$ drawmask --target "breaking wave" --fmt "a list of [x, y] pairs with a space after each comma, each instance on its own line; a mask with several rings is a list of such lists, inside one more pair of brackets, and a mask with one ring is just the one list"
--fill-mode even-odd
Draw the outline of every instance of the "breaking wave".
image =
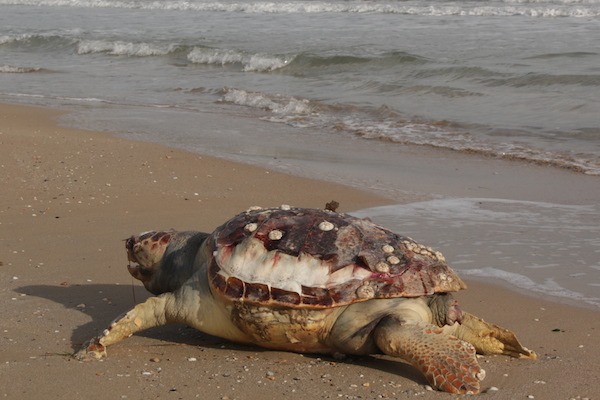
[[278, 96], [257, 92], [252, 92], [234, 88], [224, 88], [221, 95], [221, 102], [247, 107], [265, 112], [261, 119], [273, 122], [283, 123], [298, 127], [308, 127], [340, 134], [345, 134], [369, 140], [376, 140], [399, 144], [423, 145], [471, 153], [476, 153], [499, 158], [522, 160], [570, 169], [592, 175], [600, 175], [600, 163], [594, 155], [571, 154], [547, 151], [509, 142], [488, 142], [477, 138], [458, 125], [447, 121], [433, 121], [408, 118], [386, 107], [368, 109], [342, 104], [331, 105], [318, 101], [292, 97]]
[[273, 71], [287, 66], [294, 58], [294, 56], [282, 56], [263, 54], [249, 54], [242, 51], [227, 49], [219, 49], [203, 47], [196, 47], [188, 53], [187, 58], [190, 62], [197, 64], [211, 64], [224, 66], [228, 64], [241, 64], [244, 72], [260, 72]]
[[0, 65], [0, 73], [32, 73], [39, 72], [43, 70], [42, 68], [30, 67], [23, 67], [8, 65]]
[[600, 17], [600, 4], [598, 0], [507, 0], [490, 2], [485, 5], [479, 2], [472, 2], [461, 4], [449, 1], [410, 1], [400, 2], [378, 1], [371, 2], [355, 1], [289, 1], [283, 2], [261, 1], [237, 1], [239, 2], [184, 0], [162, 1], [116, 0], [0, 0], [0, 5], [15, 5], [102, 8], [119, 8], [174, 11], [231, 12], [264, 14], [273, 13], [382, 13], [434, 16], [517, 16], [540, 17]]
[[87, 40], [86, 40], [82, 40], [77, 45], [77, 54], [106, 53], [112, 55], [121, 55], [141, 57], [154, 56], [164, 56], [178, 49], [176, 45], [162, 45], [147, 43], [138, 43], [122, 41]]

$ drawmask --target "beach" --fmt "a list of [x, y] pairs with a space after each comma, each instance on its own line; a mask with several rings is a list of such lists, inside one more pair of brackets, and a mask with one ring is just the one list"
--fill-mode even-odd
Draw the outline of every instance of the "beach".
[[[1, 104], [0, 109], [0, 177], [3, 189], [0, 195], [0, 330], [0, 395], [10, 399], [47, 398], [139, 399], [144, 398], [266, 399], [347, 398], [446, 398], [450, 395], [428, 390], [424, 379], [408, 365], [384, 356], [340, 359], [263, 350], [232, 344], [179, 325], [152, 329], [109, 348], [105, 361], [79, 362], [69, 356], [86, 340], [102, 331], [110, 321], [148, 296], [143, 287], [128, 275], [123, 238], [150, 229], [193, 229], [210, 231], [235, 214], [252, 206], [286, 205], [323, 208], [331, 199], [339, 202], [342, 213], [411, 201], [459, 192], [458, 176], [434, 177], [432, 169], [460, 165], [462, 155], [446, 152], [432, 168], [431, 158], [419, 157], [420, 149], [409, 155], [412, 169], [406, 169], [402, 200], [340, 184], [293, 176], [255, 165], [241, 164], [145, 142], [129, 140], [105, 133], [66, 128], [56, 123], [60, 111], [29, 106]], [[516, 332], [523, 345], [539, 354], [536, 362], [489, 355], [479, 359], [488, 376], [482, 383], [482, 395], [505, 399], [593, 399], [597, 394], [594, 383], [600, 372], [600, 348], [597, 344], [600, 321], [598, 309], [572, 306], [477, 280], [466, 279], [470, 289], [456, 294], [463, 309]], [[502, 197], [510, 192], [513, 199], [579, 204], [597, 201], [597, 178], [565, 170], [503, 160], [486, 160], [484, 169], [471, 170], [468, 183], [462, 182], [470, 197]], [[513, 182], [507, 187], [490, 185], [491, 178]]]

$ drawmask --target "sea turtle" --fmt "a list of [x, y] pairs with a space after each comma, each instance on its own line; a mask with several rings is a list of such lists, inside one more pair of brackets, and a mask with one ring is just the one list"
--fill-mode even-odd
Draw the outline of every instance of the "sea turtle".
[[88, 341], [76, 355], [80, 359], [100, 358], [106, 356], [106, 347], [145, 329], [174, 322], [184, 323], [206, 333], [233, 341], [272, 349], [311, 353], [365, 355], [381, 353], [403, 359], [422, 372], [433, 388], [454, 393], [478, 393], [485, 372], [477, 363], [476, 352], [534, 358], [536, 354], [521, 346], [513, 333], [462, 311], [450, 293], [466, 287], [440, 253], [364, 219], [332, 211], [283, 206], [278, 208], [252, 208], [227, 221], [211, 234], [197, 232], [153, 231], [130, 237], [126, 242], [130, 273], [155, 295], [117, 319], [100, 335]]

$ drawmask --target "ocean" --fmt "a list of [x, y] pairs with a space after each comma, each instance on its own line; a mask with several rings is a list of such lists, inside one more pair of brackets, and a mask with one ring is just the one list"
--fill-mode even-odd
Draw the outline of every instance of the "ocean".
[[[516, 159], [600, 176], [600, 0], [481, 0], [331, 1], [309, 0], [269, 1], [237, 0], [0, 0], [0, 101], [56, 107], [70, 111], [61, 123], [79, 127], [114, 132], [134, 138], [313, 176], [326, 153], [329, 160], [357, 148], [392, 153], [408, 145], [432, 147], [499, 158]], [[482, 199], [464, 197], [421, 202], [358, 212], [401, 232], [432, 244], [439, 243], [461, 274], [498, 280], [523, 289], [600, 308], [600, 211], [597, 204], [571, 206], [504, 199]], [[381, 188], [356, 165], [345, 171], [344, 182], [390, 195], [398, 188]], [[510, 246], [538, 248], [529, 258], [516, 260], [510, 256]], [[473, 265], [473, 254], [495, 254], [493, 264]], [[535, 241], [514, 241], [522, 231], [536, 232]], [[471, 237], [476, 226], [489, 226], [489, 236]], [[432, 229], [432, 218], [447, 222], [447, 229]], [[335, 172], [322, 171], [317, 177], [326, 178]], [[464, 247], [465, 241], [474, 245], [470, 254]], [[449, 233], [461, 225], [461, 235]]]

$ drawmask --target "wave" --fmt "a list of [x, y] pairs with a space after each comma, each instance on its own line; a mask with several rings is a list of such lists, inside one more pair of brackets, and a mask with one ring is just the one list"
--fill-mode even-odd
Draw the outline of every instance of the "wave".
[[593, 155], [574, 154], [546, 151], [515, 143], [503, 142], [497, 143], [476, 138], [461, 127], [448, 121], [436, 121], [408, 118], [386, 107], [369, 109], [343, 104], [330, 105], [319, 101], [274, 95], [258, 92], [251, 92], [235, 88], [224, 88], [219, 101], [251, 108], [267, 112], [261, 118], [268, 121], [288, 124], [292, 126], [316, 128], [321, 131], [326, 131], [349, 135], [368, 140], [377, 140], [390, 143], [428, 146], [507, 159], [520, 160], [570, 169], [592, 175], [600, 175], [600, 161]]
[[403, 63], [423, 63], [427, 62], [424, 58], [404, 52], [392, 52], [373, 57], [364, 57], [345, 54], [320, 55], [308, 53], [290, 54], [283, 54], [249, 53], [239, 50], [202, 47], [196, 47], [186, 56], [191, 63], [219, 65], [223, 66], [227, 65], [240, 64], [244, 72], [266, 72], [284, 69], [287, 73], [305, 75], [312, 69], [317, 69], [321, 71], [330, 67], [335, 67], [335, 73], [339, 73], [341, 68], [370, 63], [376, 66], [396, 66]]
[[266, 110], [278, 115], [285, 117], [289, 116], [295, 118], [302, 116], [309, 115], [314, 111], [310, 101], [305, 99], [297, 99], [293, 97], [275, 96], [271, 96], [266, 94], [249, 92], [243, 90], [232, 88], [223, 88], [221, 101], [227, 103], [245, 106], [257, 109]]
[[178, 50], [178, 46], [174, 45], [162, 45], [142, 42], [138, 43], [133, 42], [119, 41], [89, 40], [82, 40], [77, 45], [77, 54], [106, 53], [112, 55], [121, 55], [141, 57], [154, 56], [161, 56], [166, 55]]
[[600, 75], [562, 75], [542, 74], [530, 73], [525, 75], [506, 78], [493, 78], [480, 80], [483, 84], [491, 87], [504, 86], [510, 86], [516, 88], [538, 86], [565, 85], [598, 86], [600, 86]]
[[115, 0], [0, 0], [0, 5], [50, 6], [59, 7], [116, 8], [174, 11], [225, 12], [265, 14], [300, 13], [376, 13], [433, 16], [518, 16], [541, 17], [600, 17], [599, 0], [511, 0], [497, 1], [484, 6], [477, 2], [424, 2], [412, 1], [400, 2], [376, 1], [372, 2], [352, 1], [289, 1], [285, 2], [257, 1], [245, 1], [233, 2], [176, 0], [167, 2], [161, 1]]
[[0, 35], [0, 46], [35, 48], [62, 48], [70, 46], [76, 43], [74, 39], [64, 36], [52, 34], [19, 34], [15, 35]]
[[254, 53], [236, 49], [216, 48], [200, 45], [193, 45], [178, 43], [145, 42], [122, 40], [91, 40], [68, 36], [29, 34], [23, 34], [12, 36], [0, 36], [0, 46], [4, 45], [20, 47], [26, 47], [30, 50], [48, 50], [69, 48], [74, 47], [76, 53], [80, 55], [97, 54], [101, 53], [113, 56], [148, 57], [174, 56], [193, 64], [216, 65], [222, 66], [237, 65], [243, 72], [268, 72], [285, 69], [291, 74], [304, 74], [313, 69], [322, 70], [334, 66], [338, 73], [340, 67], [360, 66], [369, 63], [376, 67], [396, 66], [400, 64], [422, 64], [428, 62], [425, 58], [415, 55], [400, 51], [390, 52], [377, 56], [357, 56], [349, 54], [340, 54], [322, 55], [307, 53], [276, 54], [260, 53]]
[[242, 65], [242, 70], [246, 72], [258, 72], [273, 71], [287, 66], [294, 58], [294, 56], [282, 56], [263, 54], [251, 54], [238, 50], [201, 47], [194, 47], [187, 55], [187, 59], [191, 62], [197, 64], [211, 64], [224, 66], [228, 64], [238, 64]]
[[44, 71], [44, 69], [35, 67], [23, 67], [8, 65], [0, 65], [0, 73], [31, 73], [40, 72]]

